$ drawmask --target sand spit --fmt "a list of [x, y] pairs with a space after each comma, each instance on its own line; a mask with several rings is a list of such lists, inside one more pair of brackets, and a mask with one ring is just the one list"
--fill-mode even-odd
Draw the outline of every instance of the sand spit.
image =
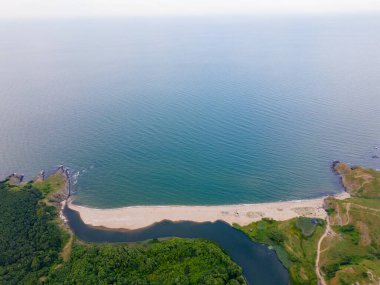
[[[285, 220], [300, 216], [320, 218], [325, 219], [327, 214], [323, 208], [323, 202], [326, 197], [322, 197], [314, 199], [252, 204], [204, 206], [134, 206], [110, 209], [99, 209], [80, 206], [69, 202], [68, 205], [73, 210], [78, 211], [84, 223], [94, 226], [101, 226], [109, 228], [137, 229], [142, 228], [163, 220], [180, 221], [209, 222], [220, 220], [224, 221], [230, 224], [237, 223], [241, 225], [245, 225], [263, 218], [271, 218], [277, 220]], [[348, 193], [344, 192], [335, 196], [337, 199], [344, 199], [349, 197]]]

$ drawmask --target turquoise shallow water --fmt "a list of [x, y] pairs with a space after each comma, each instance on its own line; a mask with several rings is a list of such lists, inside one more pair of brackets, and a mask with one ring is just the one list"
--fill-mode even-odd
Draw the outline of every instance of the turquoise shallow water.
[[226, 204], [309, 198], [340, 191], [329, 167], [333, 159], [380, 168], [380, 160], [371, 157], [380, 154], [374, 147], [380, 144], [380, 21], [377, 16], [358, 17], [298, 18], [192, 18], [108, 20], [3, 22], [0, 26], [0, 175], [4, 177], [12, 172], [23, 172], [30, 178], [40, 170], [62, 163], [79, 172], [76, 198], [78, 203], [98, 207], [112, 207], [140, 204]]

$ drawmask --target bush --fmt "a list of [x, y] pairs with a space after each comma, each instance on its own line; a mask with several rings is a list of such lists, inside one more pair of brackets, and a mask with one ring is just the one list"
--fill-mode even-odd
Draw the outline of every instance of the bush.
[[285, 238], [285, 237], [284, 233], [280, 231], [280, 230], [276, 228], [272, 228], [268, 233], [268, 238], [275, 242], [280, 243], [284, 242]]
[[339, 230], [340, 232], [349, 236], [353, 244], [358, 245], [360, 240], [360, 234], [353, 225], [349, 224], [344, 226], [339, 227]]
[[322, 268], [329, 280], [330, 279], [332, 278], [335, 277], [336, 272], [339, 270], [340, 266], [339, 264], [335, 263], [327, 265]]
[[329, 216], [333, 214], [335, 211], [335, 209], [333, 208], [329, 208], [325, 210]]
[[347, 225], [341, 226], [339, 229], [340, 232], [345, 233], [349, 233], [355, 231], [355, 227], [351, 224], [349, 224]]

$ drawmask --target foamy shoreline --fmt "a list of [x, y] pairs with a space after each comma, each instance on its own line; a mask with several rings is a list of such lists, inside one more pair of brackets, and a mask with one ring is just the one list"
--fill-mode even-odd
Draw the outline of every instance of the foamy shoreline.
[[[68, 203], [69, 208], [78, 212], [84, 223], [94, 226], [99, 226], [116, 229], [137, 229], [149, 226], [153, 224], [165, 220], [178, 221], [211, 222], [221, 220], [231, 224], [236, 223], [241, 225], [245, 225], [263, 218], [270, 218], [281, 221], [301, 216], [325, 219], [327, 214], [323, 208], [323, 201], [327, 196], [318, 198], [302, 200], [284, 201], [266, 203], [227, 205], [203, 206], [170, 205], [166, 206], [133, 206], [109, 209], [100, 209], [92, 208], [76, 205], [71, 202]], [[335, 199], [347, 199], [350, 195], [345, 192], [335, 195]]]

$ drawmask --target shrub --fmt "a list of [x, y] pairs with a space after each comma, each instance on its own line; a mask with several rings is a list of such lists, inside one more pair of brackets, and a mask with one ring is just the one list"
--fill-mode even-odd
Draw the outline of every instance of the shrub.
[[282, 243], [285, 239], [285, 235], [280, 230], [276, 228], [272, 228], [268, 233], [268, 238], [275, 242]]
[[322, 268], [324, 272], [325, 272], [327, 277], [330, 279], [334, 277], [335, 277], [336, 272], [339, 270], [340, 266], [338, 263], [335, 263], [327, 265]]

